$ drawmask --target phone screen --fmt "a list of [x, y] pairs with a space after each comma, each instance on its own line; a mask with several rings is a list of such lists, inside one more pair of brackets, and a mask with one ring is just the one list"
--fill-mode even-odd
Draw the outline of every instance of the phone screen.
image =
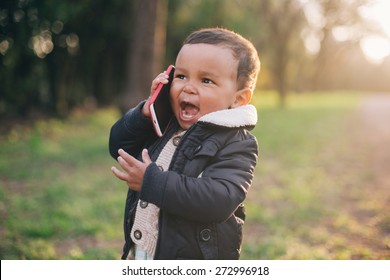
[[164, 84], [160, 83], [155, 91], [152, 96], [149, 102], [149, 108], [151, 115], [151, 117], [156, 134], [161, 138], [167, 128], [170, 121], [172, 117], [173, 113], [170, 103], [170, 86], [172, 82], [174, 74], [175, 67], [171, 64], [166, 71], [169, 76], [168, 83]]

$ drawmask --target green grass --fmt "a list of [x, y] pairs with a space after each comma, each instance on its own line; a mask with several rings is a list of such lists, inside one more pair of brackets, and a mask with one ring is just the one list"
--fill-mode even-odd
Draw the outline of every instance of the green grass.
[[[5, 137], [1, 138], [0, 161], [0, 194], [1, 236], [2, 242], [0, 246], [2, 259], [115, 259], [119, 256], [119, 247], [122, 236], [121, 230], [123, 205], [126, 188], [110, 175], [110, 166], [114, 163], [108, 153], [108, 137], [110, 127], [119, 116], [115, 110], [103, 110], [90, 114], [75, 113], [68, 121], [51, 120], [37, 122], [33, 128], [16, 127]], [[119, 244], [117, 249], [111, 243]]]
[[[271, 94], [258, 95], [254, 100], [259, 112], [259, 122], [254, 132], [259, 140], [260, 155], [255, 178], [246, 203], [248, 219], [246, 223], [242, 259], [350, 259], [356, 255], [356, 251], [351, 250], [344, 235], [333, 234], [328, 224], [321, 222], [341, 218], [334, 205], [343, 187], [343, 177], [337, 178], [330, 176], [328, 170], [330, 166], [337, 162], [337, 152], [346, 152], [348, 145], [347, 123], [357, 108], [362, 96], [358, 94], [302, 94], [290, 96], [285, 110], [278, 109], [275, 96]], [[341, 224], [348, 225], [353, 220], [347, 216]], [[361, 179], [362, 174], [354, 174], [356, 180]], [[362, 252], [366, 255], [370, 256], [370, 252]]]
[[[108, 141], [109, 129], [119, 116], [118, 112], [112, 108], [89, 113], [75, 113], [67, 121], [55, 120], [41, 121], [29, 128], [16, 126], [10, 133], [0, 137], [0, 240], [0, 259], [118, 259], [121, 251], [123, 206], [126, 193], [126, 186], [114, 178], [109, 169], [113, 162], [108, 153]], [[327, 168], [333, 163], [335, 156], [331, 148], [336, 139], [341, 147], [349, 146], [345, 137], [345, 125], [351, 113], [355, 110], [361, 95], [344, 93], [311, 95], [303, 94], [290, 96], [285, 110], [278, 109], [276, 96], [271, 93], [260, 93], [253, 100], [259, 111], [259, 125], [253, 130], [259, 141], [260, 153], [255, 179], [246, 203], [247, 211], [242, 259], [347, 259], [357, 254], [368, 259], [372, 253], [368, 248], [356, 246], [352, 253], [345, 235], [333, 233], [331, 227], [321, 222], [331, 218], [334, 228], [348, 232], [360, 227], [352, 222], [348, 215], [337, 215], [332, 207], [333, 198], [339, 194], [341, 183], [328, 175]], [[388, 227], [385, 221], [381, 227]], [[354, 180], [362, 180], [362, 175]]]

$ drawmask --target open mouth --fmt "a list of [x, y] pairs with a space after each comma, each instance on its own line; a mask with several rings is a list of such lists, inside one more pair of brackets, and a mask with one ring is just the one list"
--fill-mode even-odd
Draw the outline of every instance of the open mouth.
[[193, 121], [197, 116], [199, 112], [199, 107], [198, 107], [193, 104], [188, 102], [182, 101], [180, 104], [180, 117], [185, 121]]

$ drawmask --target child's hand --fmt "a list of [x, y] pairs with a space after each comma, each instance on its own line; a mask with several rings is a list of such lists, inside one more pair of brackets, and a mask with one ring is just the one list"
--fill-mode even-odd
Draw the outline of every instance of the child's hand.
[[115, 167], [112, 167], [111, 169], [115, 176], [121, 180], [125, 181], [131, 190], [140, 191], [142, 184], [146, 168], [152, 162], [150, 158], [146, 149], [142, 150], [142, 158], [143, 162], [139, 161], [127, 153], [123, 149], [119, 149], [118, 154], [119, 152], [118, 162], [122, 168], [123, 172], [119, 170]]
[[[150, 93], [150, 96], [152, 96], [155, 91], [160, 83], [166, 84], [168, 83], [169, 75], [168, 75], [165, 70], [164, 72], [159, 74], [152, 82]], [[144, 105], [142, 111], [145, 116], [150, 117], [149, 104], [149, 98]]]

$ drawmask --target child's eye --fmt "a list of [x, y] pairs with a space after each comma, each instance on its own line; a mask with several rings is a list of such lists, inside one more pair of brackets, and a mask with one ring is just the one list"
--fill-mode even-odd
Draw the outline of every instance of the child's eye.
[[201, 80], [203, 81], [202, 82], [206, 84], [213, 84], [214, 82], [212, 80], [205, 78]]
[[185, 76], [181, 74], [177, 74], [179, 75], [176, 75], [176, 78], [183, 80], [185, 79]]

